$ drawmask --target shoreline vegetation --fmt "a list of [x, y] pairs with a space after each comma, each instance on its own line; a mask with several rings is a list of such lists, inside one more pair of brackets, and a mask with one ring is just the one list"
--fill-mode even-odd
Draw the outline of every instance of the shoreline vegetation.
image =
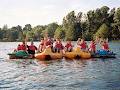
[[5, 25], [1, 28], [0, 29], [0, 42], [18, 42], [24, 40], [24, 36], [26, 36], [28, 40], [29, 41], [33, 40], [34, 41], [38, 41], [42, 38], [43, 38], [46, 33], [47, 33], [49, 37], [54, 38], [60, 38], [64, 40], [71, 39], [72, 41], [76, 41], [79, 38], [83, 38], [88, 41], [95, 38], [96, 36], [99, 37], [103, 38], [107, 38], [111, 41], [120, 41], [120, 7], [118, 8], [114, 8], [110, 9], [109, 7], [105, 6], [103, 6], [103, 7], [95, 9], [96, 10], [91, 10], [89, 11], [85, 14], [82, 12], [77, 13], [77, 14], [73, 11], [69, 12], [64, 18], [63, 16], [63, 21], [61, 25], [57, 24], [57, 22], [54, 22], [47, 25], [39, 25], [32, 27], [32, 25], [31, 24], [27, 24], [23, 27], [19, 25], [9, 28], [7, 27], [9, 26]]

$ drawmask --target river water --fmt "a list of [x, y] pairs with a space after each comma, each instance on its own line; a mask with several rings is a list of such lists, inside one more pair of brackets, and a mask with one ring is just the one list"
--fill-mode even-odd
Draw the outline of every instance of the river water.
[[[11, 52], [16, 47], [18, 43], [14, 42], [0, 42], [0, 90], [120, 90], [120, 42], [110, 42], [110, 44], [111, 50], [117, 53], [116, 58], [112, 59], [98, 59], [80, 60], [65, 60], [64, 58], [60, 60], [43, 61], [39, 61], [35, 59], [29, 59], [27, 60], [23, 59], [13, 60], [9, 60], [7, 53]], [[38, 46], [38, 42], [37, 42], [34, 44]]]

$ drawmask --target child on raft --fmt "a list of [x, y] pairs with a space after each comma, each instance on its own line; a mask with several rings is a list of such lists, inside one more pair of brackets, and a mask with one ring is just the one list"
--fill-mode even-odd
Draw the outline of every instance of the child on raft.
[[23, 44], [18, 44], [17, 51], [22, 50], [27, 51], [27, 46], [24, 40], [22, 43]]
[[109, 51], [109, 46], [108, 41], [104, 39], [101, 43], [101, 48], [106, 51]]
[[53, 44], [53, 51], [56, 52], [60, 53], [60, 52], [64, 53], [63, 52], [64, 47], [60, 39], [58, 37], [55, 42]]
[[96, 51], [96, 44], [94, 40], [92, 40], [89, 45], [89, 50], [91, 53], [95, 53]]
[[28, 53], [32, 56], [33, 59], [36, 49], [37, 51], [37, 47], [34, 45], [33, 41], [32, 41], [30, 46], [27, 46], [28, 50], [27, 49]]
[[44, 40], [45, 39], [41, 38], [40, 43], [38, 49], [39, 52], [42, 52], [44, 49]]
[[81, 39], [79, 37], [77, 42], [78, 48], [79, 46], [81, 50], [84, 51], [88, 51], [88, 47], [86, 41], [83, 39], [79, 40]]
[[47, 48], [52, 47], [52, 40], [50, 38], [46, 37], [45, 36], [43, 40], [43, 37], [41, 40], [38, 48], [39, 52], [41, 52], [45, 50]]
[[66, 44], [65, 47], [65, 52], [72, 52], [73, 48], [73, 46], [71, 42], [72, 41], [68, 39]]

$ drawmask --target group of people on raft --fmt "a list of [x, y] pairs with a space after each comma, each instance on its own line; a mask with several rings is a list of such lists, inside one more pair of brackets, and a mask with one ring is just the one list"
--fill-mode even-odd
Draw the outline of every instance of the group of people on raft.
[[[74, 46], [69, 38], [64, 46], [63, 43], [62, 44], [61, 39], [58, 38], [54, 40], [49, 37], [47, 38], [42, 38], [40, 41], [38, 49], [34, 44], [35, 43], [31, 42], [31, 45], [27, 45], [25, 41], [23, 41], [21, 45], [20, 43], [17, 48], [17, 51], [22, 50], [26, 51], [30, 54], [34, 56], [36, 49], [38, 52], [42, 52], [47, 48], [51, 48], [52, 52], [60, 52], [64, 53], [66, 52], [70, 52], [72, 51]], [[83, 51], [94, 53], [96, 52], [96, 45], [97, 45], [96, 41], [93, 40], [91, 41], [90, 42], [89, 46], [88, 46], [86, 41], [84, 39], [78, 38], [77, 42], [77, 46]], [[101, 48], [104, 50], [108, 51], [109, 49], [109, 45], [107, 40], [104, 40], [100, 42]]]

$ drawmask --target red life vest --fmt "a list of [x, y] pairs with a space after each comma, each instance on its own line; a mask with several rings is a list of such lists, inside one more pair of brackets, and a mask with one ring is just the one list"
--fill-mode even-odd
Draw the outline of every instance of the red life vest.
[[56, 41], [55, 47], [61, 49], [63, 49], [63, 47], [62, 43], [57, 43]]
[[44, 43], [45, 42], [40, 42], [40, 46], [41, 44], [43, 47]]
[[29, 46], [29, 50], [34, 51], [38, 48], [35, 47], [37, 46], [31, 45]]
[[23, 44], [21, 45], [20, 45], [19, 49], [22, 50], [26, 50], [26, 46]]
[[67, 48], [72, 48], [72, 44], [67, 43], [65, 46]]
[[86, 49], [87, 47], [85, 42], [84, 42], [80, 44], [79, 44], [81, 49]]
[[106, 43], [102, 45], [102, 49], [105, 50], [109, 50], [109, 47], [107, 43]]
[[21, 50], [21, 46], [19, 45], [18, 44], [17, 50]]
[[51, 45], [51, 41], [49, 40], [45, 42], [46, 47], [47, 46]]
[[95, 51], [96, 51], [96, 45], [93, 43], [91, 43], [90, 46], [90, 50]]

